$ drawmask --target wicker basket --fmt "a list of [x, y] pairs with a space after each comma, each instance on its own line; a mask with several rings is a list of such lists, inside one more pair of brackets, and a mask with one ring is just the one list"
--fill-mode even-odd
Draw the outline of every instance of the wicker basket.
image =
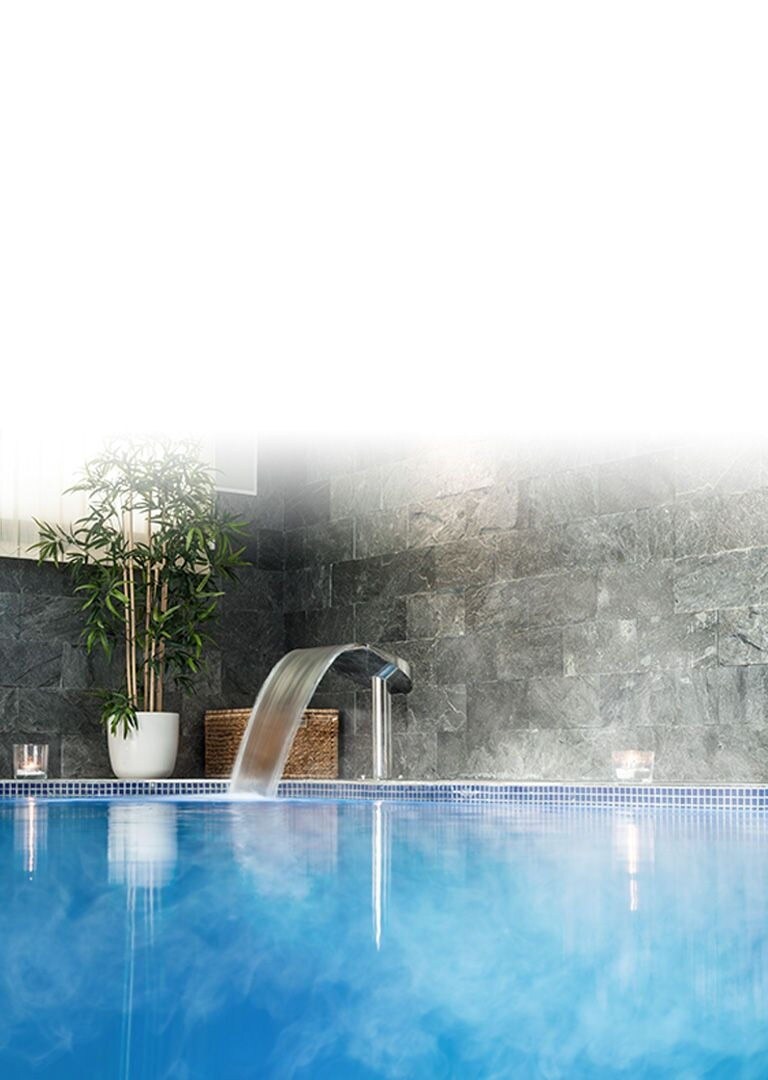
[[[338, 745], [339, 711], [334, 709], [307, 709], [294, 739], [283, 773], [284, 778], [338, 779]], [[250, 715], [251, 709], [210, 710], [205, 713], [205, 777], [210, 778], [228, 778], [231, 774], [242, 737]]]

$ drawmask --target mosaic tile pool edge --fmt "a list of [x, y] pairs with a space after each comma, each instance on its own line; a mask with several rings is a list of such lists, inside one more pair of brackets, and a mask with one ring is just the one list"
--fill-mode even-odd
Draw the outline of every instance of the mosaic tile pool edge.
[[[548, 783], [507, 783], [459, 782], [441, 783], [395, 782], [380, 784], [369, 782], [292, 780], [281, 782], [279, 797], [355, 800], [385, 800], [472, 804], [483, 803], [511, 803], [527, 806], [561, 805], [590, 807], [665, 808], [716, 810], [768, 810], [768, 786], [746, 785], [708, 786], [680, 785], [625, 785]], [[0, 800], [28, 798], [189, 797], [229, 797], [227, 780], [96, 780], [0, 781]]]

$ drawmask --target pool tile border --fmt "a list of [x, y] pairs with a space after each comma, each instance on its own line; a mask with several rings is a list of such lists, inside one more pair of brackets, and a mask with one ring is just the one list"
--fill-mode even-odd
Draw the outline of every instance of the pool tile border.
[[[280, 784], [279, 797], [355, 800], [384, 800], [463, 804], [514, 804], [528, 807], [553, 806], [571, 806], [615, 808], [667, 808], [717, 810], [768, 810], [768, 785], [743, 785], [701, 786], [684, 784], [654, 785], [564, 783], [432, 782], [397, 782], [288, 780]], [[44, 781], [0, 780], [0, 799], [39, 798], [182, 797], [229, 797], [228, 780], [172, 780], [140, 781], [97, 779], [69, 780], [57, 779]]]

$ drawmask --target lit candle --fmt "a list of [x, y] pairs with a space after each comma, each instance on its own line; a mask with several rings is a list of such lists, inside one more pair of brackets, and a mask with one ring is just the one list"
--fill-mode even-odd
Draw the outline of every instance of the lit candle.
[[654, 762], [654, 751], [624, 750], [626, 751], [614, 751], [612, 756], [616, 777], [620, 780], [649, 783], [652, 779]]
[[17, 779], [46, 779], [48, 772], [48, 744], [18, 744], [13, 746], [14, 774]]

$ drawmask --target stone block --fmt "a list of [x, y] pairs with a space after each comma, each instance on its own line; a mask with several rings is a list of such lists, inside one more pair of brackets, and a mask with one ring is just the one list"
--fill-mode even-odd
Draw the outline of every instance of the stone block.
[[430, 549], [433, 553], [435, 580], [434, 584], [438, 588], [460, 587], [479, 584], [492, 580], [494, 576], [495, 556], [494, 551], [477, 539], [453, 544], [440, 546]]
[[463, 634], [465, 629], [464, 598], [462, 591], [452, 592], [428, 593], [414, 595], [407, 598], [407, 637], [412, 639], [454, 636]]
[[499, 678], [511, 680], [522, 679], [538, 675], [563, 675], [563, 631], [556, 629], [533, 629], [520, 633], [500, 633], [493, 639], [495, 643], [496, 667]]
[[284, 576], [282, 572], [261, 569], [256, 567], [244, 567], [237, 571], [237, 580], [226, 584], [224, 594], [219, 603], [219, 610], [223, 618], [230, 611], [261, 609], [281, 613], [283, 603], [283, 584]]
[[18, 559], [18, 575], [19, 591], [23, 593], [30, 593], [49, 597], [60, 596], [72, 596], [74, 586], [71, 571], [66, 567], [59, 567], [52, 563], [39, 564], [33, 559]]
[[257, 529], [256, 536], [257, 553], [255, 561], [257, 566], [262, 569], [274, 571], [283, 571], [285, 562], [285, 541], [283, 532], [273, 529]]
[[0, 689], [0, 731], [13, 731], [18, 725], [18, 690], [14, 688], [5, 687]]
[[467, 732], [468, 746], [475, 748], [481, 747], [491, 752], [511, 730], [525, 730], [530, 726], [527, 708], [527, 685], [525, 681], [496, 680], [491, 682], [474, 682], [467, 685]]
[[117, 648], [110, 659], [99, 647], [88, 653], [84, 646], [64, 643], [62, 649], [61, 687], [66, 690], [82, 690], [114, 688], [120, 681], [124, 668], [124, 651]]
[[331, 567], [320, 565], [297, 570], [287, 571], [284, 578], [284, 594], [283, 611], [288, 612], [323, 609], [330, 606], [332, 597], [331, 587], [332, 575]]
[[303, 526], [313, 525], [331, 520], [331, 508], [330, 485], [327, 479], [303, 485], [297, 488], [293, 488], [286, 493], [284, 509], [284, 527], [289, 530]]
[[566, 549], [562, 527], [554, 526], [548, 528], [516, 530], [498, 537], [495, 546], [495, 578], [503, 581], [549, 573], [562, 569], [566, 562]]
[[529, 732], [525, 730], [508, 730], [494, 738], [492, 744], [478, 743], [468, 733], [467, 744], [467, 760], [464, 775], [471, 778], [495, 780], [500, 779], [514, 780], [531, 778], [529, 743]]
[[303, 527], [291, 530], [284, 534], [284, 551], [285, 555], [284, 568], [286, 571], [290, 570], [301, 569], [307, 565], [307, 556], [305, 550], [305, 535], [306, 531]]
[[673, 564], [671, 560], [644, 564], [621, 564], [604, 567], [599, 571], [599, 583], [597, 601], [597, 611], [600, 618], [627, 619], [672, 615], [674, 609], [673, 588]]
[[321, 523], [306, 527], [304, 541], [304, 554], [305, 564], [314, 566], [345, 561], [351, 559], [354, 554], [353, 521], [350, 519]]
[[498, 582], [466, 591], [466, 610], [467, 626], [471, 629], [486, 629], [495, 626], [504, 626], [514, 629], [567, 624], [594, 618], [597, 608], [597, 587], [595, 574], [576, 570], [570, 572], [505, 582]]
[[558, 676], [545, 678], [531, 678], [527, 684], [526, 712], [529, 726], [533, 728], [573, 728], [584, 727], [593, 728], [601, 726], [598, 676], [582, 676], [572, 677]]
[[375, 513], [382, 508], [382, 477], [380, 468], [372, 468], [332, 477], [330, 483], [330, 512], [333, 519], [353, 517]]
[[20, 597], [21, 603], [19, 618], [19, 635], [21, 640], [31, 641], [64, 642], [75, 644], [79, 641], [85, 622], [85, 616], [81, 609], [82, 602], [79, 598], [62, 596], [48, 597], [35, 594], [24, 594]]
[[756, 549], [748, 551], [737, 551], [677, 560], [674, 569], [674, 594], [676, 611], [693, 612], [721, 608], [744, 607], [760, 603], [766, 592], [766, 580], [768, 576], [768, 549]]
[[61, 737], [60, 746], [61, 776], [69, 778], [108, 778], [113, 776], [109, 760], [106, 735], [103, 729], [95, 728], [93, 736], [86, 739], [79, 735], [65, 734]]
[[654, 726], [671, 722], [672, 715], [671, 678], [666, 672], [632, 672], [628, 673], [601, 675], [599, 679], [599, 701], [600, 721], [603, 728], [622, 731], [639, 726]]
[[563, 628], [564, 671], [567, 676], [638, 671], [637, 631], [634, 620], [599, 620]]
[[486, 541], [490, 538], [515, 527], [517, 520], [517, 485], [496, 485], [489, 488], [447, 496], [409, 507], [408, 514], [408, 546], [426, 546], [472, 540]]
[[572, 567], [599, 568], [606, 565], [620, 564], [635, 561], [637, 550], [637, 515], [633, 512], [608, 515], [567, 523], [561, 526], [562, 567]]
[[0, 592], [0, 638], [7, 639], [18, 639], [20, 632], [20, 623], [21, 597], [18, 593]]
[[730, 493], [747, 491], [762, 487], [763, 481], [763, 449], [757, 445], [719, 444], [702, 444], [676, 448], [675, 453], [675, 495]]
[[768, 608], [757, 606], [726, 609], [719, 611], [718, 646], [718, 656], [720, 665], [747, 665], [768, 663]]
[[355, 544], [354, 555], [358, 560], [403, 551], [408, 547], [408, 515], [405, 509], [388, 510], [356, 517], [355, 522]]
[[638, 563], [653, 562], [673, 559], [675, 554], [674, 539], [674, 517], [672, 505], [653, 508], [641, 509], [636, 512], [636, 524], [637, 534], [635, 558]]
[[440, 779], [457, 779], [466, 775], [467, 753], [467, 743], [465, 731], [438, 731], [437, 736], [437, 774]]
[[600, 513], [612, 513], [661, 505], [674, 501], [674, 457], [669, 451], [660, 451], [655, 453], [602, 464], [598, 469], [598, 507]]
[[0, 556], [0, 593], [19, 593], [21, 585], [21, 568], [22, 560]]
[[421, 644], [423, 651], [422, 657], [416, 659], [414, 667], [414, 678], [421, 678], [426, 666], [426, 677], [438, 685], [486, 681], [496, 679], [499, 675], [497, 664], [498, 641], [493, 635], [468, 633], [462, 636], [441, 638], [417, 643], [408, 643], [409, 650], [416, 644]]
[[527, 483], [527, 503], [529, 515], [529, 524], [534, 527], [544, 527], [590, 517], [597, 515], [597, 476], [595, 468], [584, 468], [564, 471], [532, 478]]
[[23, 687], [42, 687], [59, 686], [62, 667], [62, 643], [58, 641], [49, 642], [45, 641], [16, 641], [0, 640], [0, 685]]
[[100, 733], [99, 722], [102, 704], [94, 695], [83, 691], [67, 691], [59, 689], [37, 689], [21, 688], [18, 692], [18, 727], [29, 732], [43, 732], [77, 735], [86, 740]]
[[467, 690], [465, 685], [442, 686], [438, 687], [423, 685], [415, 681], [413, 690], [404, 699], [408, 724], [412, 727], [428, 731], [459, 731], [465, 726], [467, 718]]
[[284, 650], [288, 651], [297, 648], [306, 648], [329, 644], [341, 644], [352, 641], [356, 638], [353, 606], [342, 607], [291, 614], [286, 616]]
[[638, 619], [637, 625], [639, 668], [656, 670], [687, 669], [715, 666], [717, 662], [717, 616], [715, 612], [708, 611], [691, 614], [678, 614]]
[[362, 604], [355, 605], [354, 614], [355, 640], [373, 643], [389, 640], [404, 640], [407, 636], [407, 616], [406, 601], [403, 597], [383, 600], [372, 600]]
[[338, 563], [333, 566], [333, 605], [363, 603], [370, 599], [387, 599], [430, 590], [435, 585], [435, 566], [433, 548], [400, 552], [396, 554]]

